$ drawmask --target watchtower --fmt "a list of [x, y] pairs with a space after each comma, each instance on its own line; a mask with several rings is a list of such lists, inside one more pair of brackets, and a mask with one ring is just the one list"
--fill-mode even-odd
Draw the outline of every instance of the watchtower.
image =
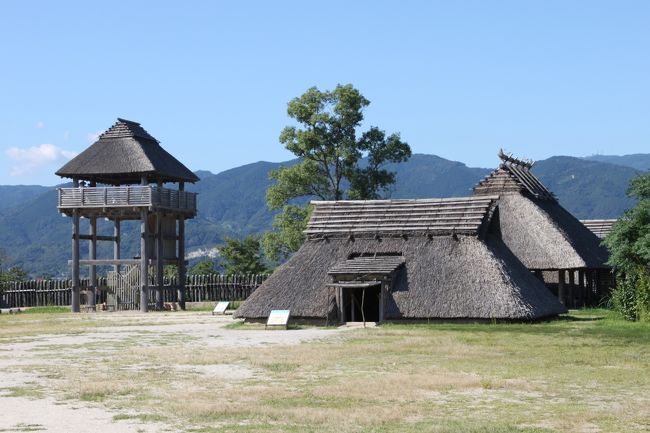
[[[186, 273], [185, 250], [185, 220], [193, 218], [197, 212], [196, 193], [186, 192], [184, 188], [186, 182], [194, 183], [200, 179], [196, 175], [160, 146], [159, 142], [142, 128], [138, 123], [119, 118], [117, 122], [100, 136], [96, 142], [57, 171], [56, 175], [73, 179], [73, 188], [58, 188], [58, 210], [72, 219], [72, 312], [80, 312], [80, 266], [89, 266], [88, 309], [95, 309], [95, 296], [97, 288], [97, 266], [112, 265], [119, 276], [120, 267], [139, 267], [140, 310], [145, 313], [148, 309], [150, 283], [155, 280], [156, 298], [156, 308], [161, 309], [163, 305], [163, 269], [166, 264], [178, 265], [178, 300], [181, 308], [185, 309], [185, 287]], [[121, 221], [140, 220], [140, 257], [121, 259]], [[97, 241], [113, 242], [113, 259], [97, 259]], [[113, 222], [113, 236], [105, 236], [97, 234], [97, 221], [101, 217]], [[89, 241], [89, 259], [80, 259], [80, 240]], [[89, 234], [80, 234], [80, 221], [81, 217], [89, 219]], [[150, 279], [149, 270], [151, 265], [155, 270], [155, 279]], [[169, 185], [178, 185], [176, 190]]]

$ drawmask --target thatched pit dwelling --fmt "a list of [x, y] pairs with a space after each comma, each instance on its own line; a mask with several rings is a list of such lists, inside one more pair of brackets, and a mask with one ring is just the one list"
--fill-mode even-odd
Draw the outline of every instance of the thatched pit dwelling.
[[272, 309], [290, 309], [292, 317], [338, 323], [350, 321], [377, 321], [407, 319], [493, 319], [532, 320], [556, 315], [567, 311], [546, 288], [508, 249], [499, 237], [490, 231], [498, 196], [444, 199], [313, 202], [314, 210], [306, 231], [306, 241], [299, 251], [269, 277], [236, 312], [235, 316], [255, 321], [265, 319]]
[[561, 206], [556, 198], [539, 180], [532, 172], [533, 161], [517, 159], [500, 151], [501, 165], [474, 187], [474, 197], [490, 197], [498, 194], [497, 206], [498, 210], [493, 220], [493, 231], [498, 233], [505, 244], [529, 270], [533, 271], [566, 306], [575, 307], [598, 304], [607, 294], [613, 282], [610, 270], [607, 265], [608, 254], [598, 237], [570, 213]]

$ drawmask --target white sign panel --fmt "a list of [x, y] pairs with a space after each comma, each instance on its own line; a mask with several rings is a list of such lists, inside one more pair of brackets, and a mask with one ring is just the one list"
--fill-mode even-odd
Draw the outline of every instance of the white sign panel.
[[213, 315], [216, 314], [224, 314], [230, 303], [229, 301], [221, 301], [223, 302], [218, 302], [212, 313]]
[[266, 326], [282, 326], [287, 327], [290, 314], [290, 310], [272, 310], [268, 318]]

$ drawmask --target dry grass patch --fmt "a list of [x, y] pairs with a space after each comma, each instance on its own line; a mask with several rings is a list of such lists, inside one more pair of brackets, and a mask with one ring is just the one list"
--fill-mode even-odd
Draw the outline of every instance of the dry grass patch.
[[[157, 336], [154, 327], [138, 328], [126, 333], [124, 338], [104, 341], [101, 351], [66, 353], [66, 347], [48, 346], [49, 353], [31, 352], [41, 363], [23, 367], [42, 376], [52, 373], [47, 385], [58, 395], [103, 406], [115, 412], [114, 421], [137, 419], [144, 422], [167, 421], [178, 431], [289, 432], [521, 432], [621, 432], [648, 431], [650, 415], [650, 325], [628, 324], [610, 316], [602, 321], [568, 320], [534, 324], [480, 324], [393, 325], [341, 332], [325, 340], [289, 346], [221, 347], [214, 342], [226, 333], [239, 331], [222, 329], [209, 335], [176, 333]], [[53, 356], [59, 356], [65, 362], [47, 365]], [[37, 330], [32, 323], [27, 332]]]

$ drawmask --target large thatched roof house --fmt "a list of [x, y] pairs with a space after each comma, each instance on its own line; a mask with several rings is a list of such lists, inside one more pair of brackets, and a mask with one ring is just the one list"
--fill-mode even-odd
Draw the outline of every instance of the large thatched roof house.
[[474, 197], [498, 195], [497, 205], [498, 211], [494, 219], [495, 229], [505, 244], [523, 264], [546, 282], [550, 289], [556, 293], [564, 304], [572, 307], [597, 303], [610, 286], [610, 273], [606, 263], [608, 256], [606, 249], [600, 245], [600, 239], [576, 218], [561, 206], [556, 198], [531, 171], [534, 162], [515, 158], [500, 151], [499, 156], [502, 164], [474, 187]]
[[248, 299], [236, 313], [236, 317], [259, 320], [266, 318], [272, 309], [290, 309], [292, 317], [327, 320], [331, 323], [362, 320], [375, 321], [402, 319], [535, 319], [559, 314], [566, 310], [538, 279], [511, 252], [493, 229], [498, 196], [445, 199], [313, 202], [314, 210], [306, 231], [306, 241], [299, 251], [273, 273]]

